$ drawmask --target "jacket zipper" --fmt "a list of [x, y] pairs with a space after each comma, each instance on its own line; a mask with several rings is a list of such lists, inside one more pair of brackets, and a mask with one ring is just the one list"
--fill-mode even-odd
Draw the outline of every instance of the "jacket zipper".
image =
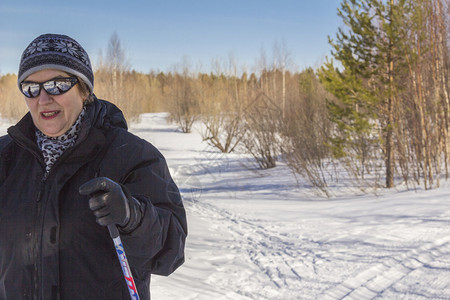
[[40, 182], [40, 184], [36, 199], [37, 206], [36, 217], [36, 226], [34, 226], [35, 234], [35, 247], [34, 249], [35, 253], [34, 278], [34, 292], [33, 299], [42, 299], [42, 291], [40, 287], [42, 284], [42, 277], [40, 273], [42, 269], [41, 265], [42, 255], [41, 249], [42, 239], [42, 233], [44, 221], [43, 210], [43, 204], [42, 199], [44, 195], [46, 181], [51, 175], [62, 160], [72, 149], [67, 149], [51, 168], [47, 174], [45, 164], [40, 156], [32, 151], [34, 156], [41, 162], [41, 166], [43, 166], [43, 170], [44, 174]]

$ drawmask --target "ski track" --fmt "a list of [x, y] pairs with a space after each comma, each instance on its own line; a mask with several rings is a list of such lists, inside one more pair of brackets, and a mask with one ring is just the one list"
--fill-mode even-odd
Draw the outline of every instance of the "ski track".
[[[392, 288], [405, 277], [417, 270], [424, 268], [433, 268], [433, 262], [437, 262], [444, 256], [450, 255], [450, 237], [447, 236], [412, 250], [404, 254], [389, 259], [384, 262], [366, 270], [331, 289], [320, 299], [326, 300], [343, 299], [370, 299], [383, 298], [383, 294], [388, 290]], [[426, 298], [431, 297], [438, 299], [450, 299], [450, 279], [441, 276], [439, 285], [443, 287], [439, 295], [414, 295], [417, 297], [422, 297]], [[408, 298], [408, 295], [403, 295], [397, 291], [396, 299]], [[445, 270], [450, 271], [448, 262]]]
[[[396, 284], [401, 283], [402, 279], [420, 270], [427, 273], [429, 269], [437, 268], [444, 269], [450, 276], [450, 235], [405, 252], [401, 250], [392, 248], [392, 255], [386, 254], [383, 262], [371, 266], [370, 262], [376, 258], [370, 257], [365, 257], [358, 245], [348, 245], [343, 248], [342, 244], [325, 239], [321, 241], [313, 241], [288, 232], [280, 235], [281, 229], [274, 225], [268, 228], [258, 224], [259, 220], [251, 220], [206, 202], [198, 201], [193, 201], [189, 204], [195, 206], [195, 210], [217, 222], [216, 226], [226, 226], [226, 230], [232, 234], [235, 240], [231, 249], [240, 253], [255, 266], [246, 278], [229, 273], [237, 279], [233, 284], [234, 292], [246, 299], [321, 299], [325, 300], [340, 299], [427, 299], [431, 298], [440, 299], [450, 299], [450, 279], [439, 276], [435, 285], [441, 289], [426, 290], [414, 295], [409, 286], [396, 288]], [[343, 282], [336, 285], [333, 278], [328, 278], [326, 273], [329, 268], [339, 267], [339, 262], [343, 265], [360, 261], [365, 267], [355, 276], [351, 276]], [[261, 286], [261, 276], [265, 277], [266, 285]], [[372, 246], [380, 249], [380, 244]], [[327, 249], [332, 254], [326, 255]], [[385, 245], [388, 250], [390, 246]]]
[[[300, 290], [301, 277], [296, 269], [296, 260], [300, 246], [299, 242], [292, 241], [288, 242], [284, 241], [279, 237], [277, 232], [273, 232], [251, 221], [233, 214], [230, 212], [208, 203], [200, 202], [194, 202], [195, 209], [213, 220], [219, 221], [220, 226], [226, 226], [228, 231], [233, 235], [235, 242], [231, 249], [242, 254], [253, 264], [255, 268], [251, 274], [247, 277], [247, 281], [236, 283], [238, 288], [236, 292], [242, 296], [248, 297], [252, 299], [272, 299], [281, 293], [279, 291]], [[253, 276], [262, 276], [266, 278], [269, 285], [255, 289], [250, 286]], [[254, 282], [258, 285], [259, 280]]]
[[[312, 240], [300, 235], [301, 228], [286, 228], [286, 224], [272, 224], [268, 226], [263, 226], [257, 223], [267, 224], [258, 219], [253, 220], [220, 208], [213, 204], [200, 201], [189, 200], [189, 206], [215, 224], [211, 226], [221, 232], [230, 232], [234, 239], [232, 242], [225, 243], [228, 251], [238, 252], [249, 268], [247, 276], [233, 273], [234, 269], [230, 267], [230, 278], [234, 278], [232, 284], [234, 291], [245, 299], [315, 299], [311, 295], [319, 294], [323, 287], [333, 285], [332, 279], [327, 279], [328, 267], [324, 266], [324, 262], [332, 263], [331, 259], [324, 254], [331, 246], [325, 246], [324, 242]], [[218, 290], [226, 290], [231, 282], [226, 281]], [[355, 260], [355, 256], [350, 256], [349, 260]], [[227, 272], [226, 267], [220, 272]], [[267, 284], [261, 285], [261, 281]]]

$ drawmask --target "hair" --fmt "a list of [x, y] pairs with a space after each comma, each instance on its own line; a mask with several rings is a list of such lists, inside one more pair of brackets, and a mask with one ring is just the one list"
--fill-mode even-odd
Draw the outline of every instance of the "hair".
[[83, 98], [85, 97], [86, 98], [84, 101], [85, 104], [89, 104], [93, 102], [94, 101], [94, 97], [93, 94], [91, 94], [88, 86], [82, 79], [77, 76], [76, 78], [77, 78], [79, 85], [79, 91]]

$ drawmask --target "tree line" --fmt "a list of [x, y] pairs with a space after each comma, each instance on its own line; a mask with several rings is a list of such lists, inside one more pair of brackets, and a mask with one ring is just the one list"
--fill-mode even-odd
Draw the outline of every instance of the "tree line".
[[[333, 50], [330, 57], [317, 69], [293, 70], [287, 46], [275, 44], [272, 57], [261, 56], [251, 72], [242, 70], [232, 57], [224, 61], [216, 61], [209, 73], [196, 71], [186, 59], [169, 71], [142, 73], [133, 71], [129, 65], [117, 34], [112, 35], [105, 56], [101, 55], [95, 70], [95, 93], [100, 98], [108, 99], [119, 105], [129, 120], [137, 119], [142, 112], [169, 112], [171, 121], [176, 123], [183, 132], [189, 133], [195, 124], [201, 124], [200, 129], [203, 140], [224, 153], [239, 152], [250, 154], [256, 167], [267, 169], [274, 167], [281, 161], [324, 193], [329, 194], [329, 186], [338, 180], [351, 179], [362, 189], [384, 186], [390, 188], [403, 182], [410, 187], [422, 186], [426, 189], [438, 187], [442, 178], [448, 179], [450, 146], [449, 125], [449, 70], [448, 17], [449, 7], [445, 0], [343, 0], [337, 12], [344, 22], [334, 37], [328, 37]], [[16, 86], [17, 75], [10, 74], [0, 77], [1, 116], [16, 119], [27, 111]]]

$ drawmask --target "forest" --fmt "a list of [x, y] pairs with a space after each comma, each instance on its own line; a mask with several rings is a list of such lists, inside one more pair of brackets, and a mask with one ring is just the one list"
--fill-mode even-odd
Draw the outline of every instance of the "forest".
[[[252, 168], [271, 169], [281, 162], [287, 164], [296, 176], [304, 177], [323, 194], [328, 195], [328, 187], [338, 180], [351, 178], [360, 189], [389, 188], [404, 184], [410, 188], [422, 187], [428, 189], [439, 187], [441, 180], [448, 180], [450, 147], [449, 122], [449, 4], [444, 0], [344, 0], [337, 12], [344, 24], [328, 37], [333, 50], [320, 67], [297, 70], [291, 61], [288, 47], [283, 43], [274, 43], [271, 55], [261, 54], [252, 70], [245, 70], [231, 57], [211, 62], [211, 72], [199, 72], [186, 58], [170, 70], [145, 73], [135, 72], [127, 61], [126, 54], [118, 34], [112, 35], [104, 55], [95, 64], [95, 95], [118, 104], [129, 121], [138, 121], [140, 114], [148, 112], [170, 112], [170, 122], [176, 123], [181, 131], [187, 133], [199, 129], [204, 141], [224, 153], [242, 153], [252, 156]], [[17, 86], [17, 74], [7, 74], [0, 77], [0, 116], [5, 119], [18, 120], [28, 111]]]

